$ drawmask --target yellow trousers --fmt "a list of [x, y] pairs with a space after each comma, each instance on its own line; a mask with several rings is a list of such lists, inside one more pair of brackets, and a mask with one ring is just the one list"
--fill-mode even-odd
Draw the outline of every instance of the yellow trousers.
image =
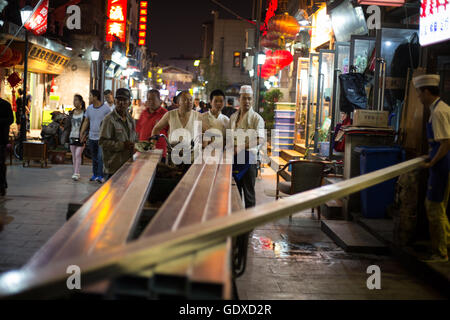
[[449, 198], [450, 190], [450, 174], [446, 189], [444, 198], [442, 202], [437, 202], [426, 200], [425, 204], [429, 223], [429, 227], [432, 249], [432, 254], [436, 254], [444, 257], [448, 255], [447, 246], [450, 242], [450, 225], [446, 213]]

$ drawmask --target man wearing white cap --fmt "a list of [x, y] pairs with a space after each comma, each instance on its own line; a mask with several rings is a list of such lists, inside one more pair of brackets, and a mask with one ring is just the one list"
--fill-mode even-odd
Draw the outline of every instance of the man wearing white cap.
[[[245, 208], [247, 208], [255, 206], [255, 184], [257, 173], [257, 167], [256, 163], [258, 150], [258, 145], [262, 144], [264, 137], [264, 132], [265, 124], [263, 118], [256, 112], [252, 109], [253, 99], [253, 91], [250, 85], [245, 85], [240, 88], [240, 110], [232, 114], [230, 118], [229, 127], [234, 134], [236, 130], [241, 129], [241, 134], [248, 134], [250, 130], [253, 130], [257, 137], [256, 146], [248, 141], [245, 142], [245, 146], [235, 147], [235, 157], [233, 167], [233, 175], [240, 193], [244, 193]], [[239, 163], [241, 157], [237, 156], [238, 150], [242, 147], [245, 158], [244, 163]], [[240, 134], [238, 130], [237, 135]], [[239, 142], [239, 138], [236, 140]]]
[[413, 81], [417, 91], [418, 96], [423, 105], [430, 108], [431, 115], [427, 125], [427, 135], [430, 147], [429, 160], [423, 167], [429, 168], [429, 176], [426, 203], [425, 204], [429, 223], [432, 248], [432, 254], [430, 258], [424, 261], [433, 262], [443, 262], [448, 261], [447, 243], [449, 243], [450, 231], [450, 227], [446, 213], [450, 190], [450, 108], [439, 96], [439, 83], [440, 79], [439, 75], [422, 75], [414, 78]]

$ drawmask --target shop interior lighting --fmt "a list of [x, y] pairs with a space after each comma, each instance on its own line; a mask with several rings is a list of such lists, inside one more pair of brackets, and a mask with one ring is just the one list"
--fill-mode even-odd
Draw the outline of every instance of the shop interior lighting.
[[194, 62], [194, 66], [197, 67], [200, 65], [200, 60], [195, 60]]
[[254, 76], [254, 70], [252, 69], [250, 70], [249, 71], [249, 76], [252, 77]]

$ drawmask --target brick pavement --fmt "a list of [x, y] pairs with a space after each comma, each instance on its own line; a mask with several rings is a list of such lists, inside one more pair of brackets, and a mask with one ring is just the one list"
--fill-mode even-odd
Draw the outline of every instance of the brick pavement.
[[0, 199], [0, 216], [8, 222], [0, 233], [0, 272], [21, 267], [65, 222], [68, 202], [80, 202], [100, 187], [98, 183], [88, 181], [91, 174], [91, 166], [85, 165], [81, 167], [81, 180], [77, 182], [71, 181], [72, 165], [51, 165], [47, 168], [42, 169], [38, 165], [28, 168], [23, 168], [19, 163], [8, 167], [8, 188], [6, 197]]

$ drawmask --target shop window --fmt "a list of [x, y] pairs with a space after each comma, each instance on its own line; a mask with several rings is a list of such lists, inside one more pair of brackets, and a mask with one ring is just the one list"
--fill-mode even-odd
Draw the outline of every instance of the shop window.
[[241, 66], [241, 52], [235, 51], [233, 54], [233, 67], [236, 68], [240, 68]]

